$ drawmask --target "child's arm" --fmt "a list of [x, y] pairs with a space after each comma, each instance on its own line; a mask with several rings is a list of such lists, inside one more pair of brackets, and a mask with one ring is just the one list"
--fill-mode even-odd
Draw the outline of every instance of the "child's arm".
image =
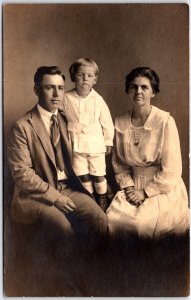
[[108, 151], [108, 154], [111, 153], [111, 148], [113, 145], [114, 131], [114, 127], [110, 112], [108, 107], [104, 100], [102, 98], [102, 101], [100, 101], [101, 106], [100, 119], [100, 123], [102, 127], [104, 138], [105, 143], [106, 147], [106, 154]]
[[104, 154], [108, 155], [111, 154], [112, 150], [112, 146], [106, 146], [106, 153]]

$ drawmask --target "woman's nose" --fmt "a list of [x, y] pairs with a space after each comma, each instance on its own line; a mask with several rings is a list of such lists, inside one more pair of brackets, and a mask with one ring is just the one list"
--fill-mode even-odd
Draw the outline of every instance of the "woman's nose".
[[141, 87], [139, 86], [137, 86], [136, 92], [137, 94], [141, 93]]

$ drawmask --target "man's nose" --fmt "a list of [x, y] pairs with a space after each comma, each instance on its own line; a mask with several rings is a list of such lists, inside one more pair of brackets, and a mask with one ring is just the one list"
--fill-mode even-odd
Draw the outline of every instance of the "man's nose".
[[56, 96], [60, 95], [59, 94], [59, 91], [57, 87], [55, 87], [53, 91], [53, 95]]

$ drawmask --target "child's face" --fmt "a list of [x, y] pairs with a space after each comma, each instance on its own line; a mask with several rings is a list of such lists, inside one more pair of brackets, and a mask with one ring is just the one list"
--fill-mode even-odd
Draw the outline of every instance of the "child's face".
[[80, 66], [78, 69], [77, 73], [75, 75], [75, 80], [76, 88], [78, 92], [90, 92], [93, 86], [97, 81], [97, 77], [95, 74], [95, 70], [93, 67], [89, 66]]

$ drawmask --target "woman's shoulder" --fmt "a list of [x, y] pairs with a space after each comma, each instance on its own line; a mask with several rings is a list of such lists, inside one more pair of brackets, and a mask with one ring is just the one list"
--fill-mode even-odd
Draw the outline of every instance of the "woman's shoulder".
[[129, 126], [130, 128], [131, 120], [131, 116], [132, 112], [130, 111], [127, 112], [122, 114], [117, 117], [116, 116], [115, 123], [115, 128], [120, 131], [128, 130]]
[[170, 113], [161, 109], [158, 108], [154, 106], [152, 106], [152, 109], [150, 114], [144, 126], [145, 129], [151, 130], [159, 126], [160, 125], [164, 124], [168, 121], [170, 117]]

